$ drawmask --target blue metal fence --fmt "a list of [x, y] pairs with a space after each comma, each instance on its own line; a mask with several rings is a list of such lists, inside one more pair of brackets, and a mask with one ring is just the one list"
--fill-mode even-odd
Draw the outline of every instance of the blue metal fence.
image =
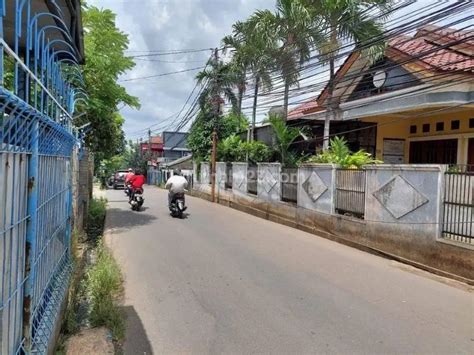
[[[0, 0], [0, 276], [0, 354], [31, 353], [46, 353], [59, 322], [59, 310], [65, 298], [71, 269], [70, 254], [72, 189], [71, 155], [77, 140], [78, 132], [73, 132], [72, 121], [76, 103], [85, 99], [77, 56], [64, 20], [60, 16], [47, 12], [35, 13], [34, 0], [11, 0], [7, 7], [5, 0]], [[4, 37], [4, 18], [14, 23], [14, 33]], [[46, 17], [55, 21], [43, 21]], [[6, 9], [11, 9], [11, 13], [6, 13]]]

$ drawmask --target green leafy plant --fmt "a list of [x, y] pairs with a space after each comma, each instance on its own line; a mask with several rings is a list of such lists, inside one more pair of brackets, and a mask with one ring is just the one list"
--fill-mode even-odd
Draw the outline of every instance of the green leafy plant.
[[128, 36], [116, 26], [116, 15], [110, 10], [88, 5], [84, 0], [82, 8], [82, 20], [84, 27], [84, 47], [86, 60], [83, 66], [85, 85], [89, 96], [87, 103], [79, 102], [77, 107], [78, 113], [84, 113], [84, 115], [78, 114], [74, 124], [80, 126], [86, 123], [90, 123], [90, 132], [86, 137], [86, 144], [94, 154], [95, 167], [98, 171], [98, 164], [104, 159], [108, 159], [123, 152], [125, 145], [124, 133], [122, 127], [125, 120], [118, 110], [124, 106], [136, 109], [140, 107], [139, 99], [129, 94], [126, 88], [118, 82], [119, 77], [131, 70], [135, 65], [132, 57], [125, 54], [129, 44]]
[[256, 163], [269, 161], [270, 157], [271, 157], [272, 153], [271, 149], [265, 143], [258, 141], [252, 141], [250, 142], [244, 142], [243, 145], [244, 156], [242, 160], [244, 160], [247, 156], [249, 162], [254, 164]]
[[122, 276], [118, 265], [108, 249], [100, 242], [97, 249], [97, 259], [95, 264], [90, 268], [86, 274], [86, 291], [91, 302], [90, 315], [89, 314], [90, 321], [93, 326], [105, 326], [110, 329], [115, 340], [119, 340], [123, 339], [125, 331], [125, 324], [124, 317], [117, 305], [118, 298], [122, 291]]
[[243, 149], [242, 142], [239, 136], [233, 135], [219, 142], [218, 149], [218, 160], [228, 162], [237, 161], [241, 161], [244, 155]]
[[272, 127], [274, 135], [274, 149], [280, 161], [284, 167], [295, 167], [299, 159], [294, 153], [290, 152], [290, 147], [299, 136], [304, 136], [304, 129], [293, 127], [288, 126], [285, 120], [281, 117], [277, 115], [269, 115], [268, 121]]
[[244, 161], [248, 158], [249, 162], [254, 163], [268, 161], [271, 156], [271, 149], [267, 145], [262, 142], [257, 141], [243, 142], [239, 136], [233, 135], [220, 142], [218, 148], [218, 161], [235, 162]]
[[347, 145], [347, 141], [342, 137], [336, 137], [331, 139], [329, 149], [317, 155], [310, 157], [306, 162], [313, 163], [327, 163], [336, 164], [343, 168], [350, 168], [357, 169], [362, 167], [362, 165], [383, 163], [382, 161], [374, 159], [370, 154], [362, 150], [352, 153]]
[[104, 198], [94, 198], [90, 200], [89, 205], [88, 211], [86, 233], [88, 238], [93, 241], [98, 239], [98, 237], [102, 234], [103, 230], [106, 213], [107, 200]]
[[[189, 148], [192, 152], [195, 160], [199, 159], [203, 161], [209, 160], [211, 152], [212, 142], [212, 134], [214, 126], [213, 122], [214, 122], [211, 109], [208, 104], [205, 108], [200, 111], [195, 121], [191, 127], [187, 142]], [[217, 128], [218, 139], [221, 141], [229, 137], [247, 129], [248, 122], [245, 116], [232, 113], [229, 113], [219, 119], [219, 124]]]

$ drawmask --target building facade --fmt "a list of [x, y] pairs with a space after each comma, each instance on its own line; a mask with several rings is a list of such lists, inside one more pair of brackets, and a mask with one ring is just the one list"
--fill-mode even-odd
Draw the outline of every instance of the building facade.
[[[331, 117], [332, 129], [343, 123], [354, 125], [358, 122], [373, 125], [374, 150], [366, 149], [385, 163], [441, 164], [460, 165], [474, 165], [474, 43], [471, 32], [432, 26], [426, 26], [419, 29], [413, 37], [399, 36], [389, 41], [383, 57], [375, 63], [369, 61], [363, 53], [354, 51], [336, 73], [335, 87], [333, 96], [335, 104]], [[321, 125], [326, 115], [326, 108], [328, 101], [328, 91], [326, 87], [317, 98], [301, 105], [289, 114], [289, 120], [300, 120]], [[362, 130], [349, 128], [342, 135], [352, 133], [362, 137]]]
[[187, 156], [191, 154], [191, 150], [187, 146], [187, 141], [188, 133], [182, 132], [163, 132], [162, 136], [163, 140], [163, 161], [168, 162]]

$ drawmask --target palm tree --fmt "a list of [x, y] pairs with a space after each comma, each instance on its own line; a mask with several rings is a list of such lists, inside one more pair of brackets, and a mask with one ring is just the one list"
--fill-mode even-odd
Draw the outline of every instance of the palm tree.
[[248, 20], [258, 37], [265, 43], [280, 43], [279, 47], [273, 54], [277, 65], [282, 75], [284, 83], [284, 106], [285, 118], [288, 113], [289, 90], [291, 86], [298, 83], [300, 66], [310, 58], [311, 49], [322, 40], [320, 32], [318, 28], [318, 19], [313, 16], [313, 12], [300, 0], [277, 0], [276, 9], [275, 13], [268, 10], [258, 11]]
[[280, 161], [284, 167], [291, 167], [296, 165], [296, 156], [290, 152], [290, 148], [294, 141], [299, 137], [305, 137], [304, 128], [292, 127], [288, 126], [285, 121], [281, 116], [277, 115], [271, 115], [267, 118], [273, 130], [274, 136], [274, 147], [277, 154], [279, 155]]
[[[239, 77], [233, 69], [231, 65], [225, 64], [221, 61], [210, 59], [206, 68], [197, 74], [196, 78], [199, 84], [205, 83], [205, 87], [199, 95], [199, 103], [201, 110], [205, 111], [210, 102], [214, 107], [219, 106], [225, 100], [231, 103], [233, 111], [237, 113], [237, 99], [233, 89], [239, 81]], [[218, 116], [221, 112], [217, 112]]]
[[247, 83], [246, 81], [246, 77], [248, 66], [248, 58], [246, 55], [246, 45], [245, 38], [241, 38], [241, 34], [245, 33], [245, 26], [243, 22], [237, 21], [233, 26], [233, 34], [224, 37], [222, 40], [225, 52], [228, 48], [232, 49], [233, 55], [231, 63], [232, 70], [235, 71], [239, 78], [237, 85], [237, 113], [242, 114], [242, 106], [243, 96], [246, 90]]
[[[335, 69], [335, 60], [340, 50], [342, 43], [353, 42], [359, 47], [367, 45], [373, 40], [373, 44], [364, 49], [365, 54], [369, 56], [372, 60], [376, 60], [384, 51], [385, 45], [381, 39], [383, 28], [380, 21], [384, 20], [391, 7], [391, 0], [302, 0], [310, 11], [321, 21], [322, 28], [325, 28], [324, 37], [319, 39], [316, 43], [323, 60], [329, 64], [330, 74], [328, 86], [328, 91], [324, 129], [324, 138], [323, 149], [326, 150], [329, 146], [329, 133], [330, 123], [335, 107], [333, 95], [336, 84]], [[375, 10], [379, 10], [379, 16], [369, 15]]]
[[272, 86], [272, 79], [270, 73], [273, 63], [273, 59], [272, 55], [275, 49], [275, 44], [271, 41], [266, 41], [260, 36], [254, 32], [250, 22], [237, 22], [233, 27], [233, 34], [224, 38], [223, 42], [233, 47], [234, 51], [233, 61], [237, 63], [236, 66], [244, 70], [243, 85], [246, 85], [245, 76], [247, 70], [249, 70], [254, 81], [253, 106], [251, 131], [249, 137], [250, 141], [254, 139], [255, 126], [256, 122], [256, 113], [259, 89], [271, 90]]

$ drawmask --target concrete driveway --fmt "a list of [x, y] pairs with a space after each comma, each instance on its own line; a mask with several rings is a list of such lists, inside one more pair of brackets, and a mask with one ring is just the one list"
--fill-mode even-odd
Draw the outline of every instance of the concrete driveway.
[[190, 215], [184, 220], [172, 219], [167, 212], [166, 192], [150, 186], [145, 191], [145, 210], [139, 213], [130, 211], [123, 191], [107, 191], [109, 203], [107, 240], [119, 262], [125, 275], [125, 309], [128, 315], [127, 339], [125, 345], [125, 354], [307, 354], [311, 353], [354, 354], [474, 354], [474, 300], [472, 290], [458, 283], [445, 280], [411, 268], [304, 232], [266, 221], [238, 211], [191, 197], [187, 199]]

